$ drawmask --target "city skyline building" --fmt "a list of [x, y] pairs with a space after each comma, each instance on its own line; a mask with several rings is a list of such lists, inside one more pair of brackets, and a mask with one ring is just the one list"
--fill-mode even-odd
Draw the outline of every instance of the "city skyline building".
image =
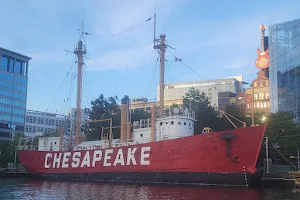
[[[184, 99], [183, 98], [189, 91], [192, 87], [193, 88], [201, 93], [204, 92], [209, 99], [211, 105], [217, 109], [219, 109], [219, 106], [224, 107], [231, 97], [240, 92], [244, 91], [243, 84], [244, 84], [242, 76], [236, 76], [220, 79], [208, 80], [191, 82], [177, 83], [169, 84], [165, 84], [164, 95], [165, 101], [176, 100]], [[159, 94], [159, 86], [158, 88], [157, 94]], [[159, 96], [157, 96], [157, 101], [159, 101]]]
[[61, 125], [67, 122], [69, 127], [69, 121], [68, 116], [53, 113], [43, 112], [31, 110], [26, 110], [25, 129], [24, 133], [26, 137], [32, 138], [43, 135], [45, 133], [55, 133], [57, 130], [57, 126]]
[[295, 117], [296, 122], [300, 123], [300, 19], [296, 19], [289, 21], [280, 23], [269, 26], [269, 40], [270, 64], [270, 68], [269, 72], [270, 78], [270, 84], [271, 112], [274, 113], [280, 111], [289, 111], [293, 113]]
[[24, 131], [25, 123], [25, 117], [27, 96], [28, 74], [28, 70], [29, 62], [31, 58], [16, 52], [0, 47], [0, 140], [9, 141], [11, 140], [15, 133]]

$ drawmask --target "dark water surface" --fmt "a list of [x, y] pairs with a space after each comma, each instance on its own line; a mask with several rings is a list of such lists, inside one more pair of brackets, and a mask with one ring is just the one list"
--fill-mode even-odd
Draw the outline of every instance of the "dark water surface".
[[0, 179], [0, 200], [29, 199], [45, 200], [52, 199], [77, 199], [75, 200], [84, 199], [115, 200], [128, 200], [132, 199], [137, 200], [159, 199], [164, 200], [168, 199], [169, 200], [300, 200], [300, 193], [292, 193], [290, 189], [264, 189], [226, 188], [210, 187], [188, 186], [149, 186], [127, 185], [108, 184], [98, 183], [56, 182], [45, 181], [29, 179]]

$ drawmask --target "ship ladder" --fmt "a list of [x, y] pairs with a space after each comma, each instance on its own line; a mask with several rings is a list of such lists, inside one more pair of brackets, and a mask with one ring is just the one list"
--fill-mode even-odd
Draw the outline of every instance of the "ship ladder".
[[244, 175], [245, 183], [246, 187], [248, 188], [248, 182], [246, 170], [245, 166], [243, 166]]

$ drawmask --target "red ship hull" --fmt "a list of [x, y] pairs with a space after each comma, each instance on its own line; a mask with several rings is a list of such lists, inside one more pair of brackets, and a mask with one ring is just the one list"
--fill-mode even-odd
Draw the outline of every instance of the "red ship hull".
[[18, 151], [20, 162], [28, 171], [33, 176], [45, 179], [56, 180], [97, 181], [122, 182], [151, 183], [192, 184], [222, 185], [245, 186], [250, 186], [260, 180], [261, 174], [255, 168], [265, 131], [266, 126], [241, 128], [228, 131], [214, 132], [175, 139], [149, 143], [103, 149], [72, 151], [60, 151], [54, 152], [22, 150]]

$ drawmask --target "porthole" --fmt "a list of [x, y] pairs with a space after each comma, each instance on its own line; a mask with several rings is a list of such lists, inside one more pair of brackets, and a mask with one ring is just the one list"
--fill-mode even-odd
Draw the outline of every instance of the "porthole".
[[184, 122], [184, 125], [186, 125], [186, 122]]
[[168, 123], [169, 122], [166, 122], [166, 126]]
[[189, 125], [190, 126], [191, 126], [190, 122]]
[[143, 137], [143, 134], [140, 134], [140, 137]]
[[163, 122], [160, 122], [161, 127], [163, 124]]
[[181, 122], [178, 122], [178, 125], [181, 125]]
[[175, 124], [174, 123], [174, 121], [171, 121], [171, 125]]

